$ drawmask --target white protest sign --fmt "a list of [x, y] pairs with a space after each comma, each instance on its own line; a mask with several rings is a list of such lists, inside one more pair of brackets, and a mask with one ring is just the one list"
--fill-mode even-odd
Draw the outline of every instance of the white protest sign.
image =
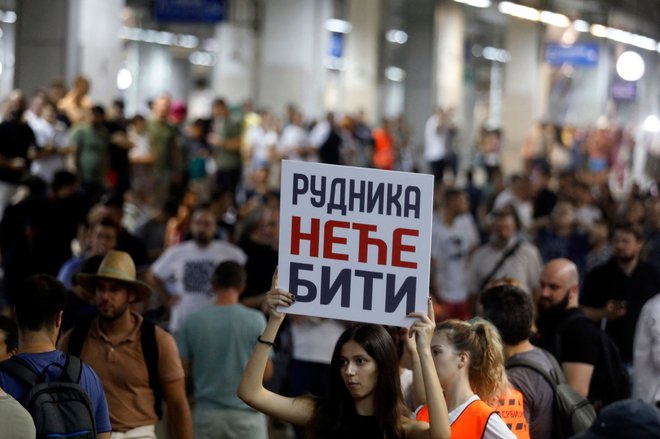
[[426, 312], [429, 289], [430, 251], [433, 197], [433, 177], [428, 175], [283, 160], [282, 165], [278, 286], [296, 295], [296, 303], [282, 310], [288, 313], [408, 327], [413, 321], [405, 316], [412, 311]]

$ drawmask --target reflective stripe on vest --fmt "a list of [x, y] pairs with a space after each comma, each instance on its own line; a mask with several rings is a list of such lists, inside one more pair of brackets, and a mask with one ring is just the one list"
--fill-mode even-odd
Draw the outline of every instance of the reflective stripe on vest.
[[530, 436], [527, 421], [524, 415], [524, 402], [523, 396], [517, 389], [511, 388], [498, 398], [496, 407], [494, 407], [508, 428], [516, 435], [517, 439], [530, 439]]
[[[475, 400], [467, 406], [451, 426], [451, 437], [466, 439], [481, 439], [485, 431], [488, 420], [495, 411], [485, 403], [479, 400]], [[416, 419], [428, 423], [429, 419], [428, 405], [424, 405], [416, 414]]]

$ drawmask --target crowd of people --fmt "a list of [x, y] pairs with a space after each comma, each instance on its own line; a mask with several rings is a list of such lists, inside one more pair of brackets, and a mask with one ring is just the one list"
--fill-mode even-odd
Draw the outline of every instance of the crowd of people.
[[[316, 121], [307, 120], [293, 104], [282, 115], [214, 99], [206, 118], [188, 120], [185, 105], [162, 94], [148, 103], [149, 114], [125, 115], [121, 100], [106, 108], [89, 100], [90, 80], [80, 76], [69, 90], [58, 80], [28, 98], [18, 89], [7, 98], [0, 124], [0, 252], [3, 270], [0, 315], [0, 368], [0, 437], [24, 438], [68, 423], [91, 426], [100, 438], [153, 439], [162, 425], [168, 438], [276, 438], [290, 431], [298, 438], [567, 438], [578, 432], [566, 423], [556, 402], [559, 384], [566, 383], [593, 413], [589, 437], [660, 437], [660, 219], [660, 201], [651, 190], [633, 187], [624, 195], [612, 191], [607, 158], [595, 155], [582, 166], [568, 166], [531, 136], [521, 156], [522, 173], [503, 176], [498, 155], [504, 136], [497, 130], [482, 130], [473, 167], [460, 162], [462, 144], [450, 110], [440, 109], [426, 121], [423, 149], [415, 146], [403, 117], [370, 127], [363, 114], [341, 116], [331, 113]], [[409, 330], [285, 314], [275, 310], [295, 303], [296, 295], [278, 288], [271, 278], [278, 265], [280, 160], [285, 159], [435, 174], [429, 312], [411, 314], [415, 321]], [[41, 402], [34, 400], [32, 374], [47, 382], [71, 381], [79, 386], [88, 418], [63, 419], [59, 426], [40, 421]], [[597, 436], [627, 421], [623, 436]], [[483, 169], [484, 182], [472, 177]], [[26, 416], [17, 400], [31, 411]]]

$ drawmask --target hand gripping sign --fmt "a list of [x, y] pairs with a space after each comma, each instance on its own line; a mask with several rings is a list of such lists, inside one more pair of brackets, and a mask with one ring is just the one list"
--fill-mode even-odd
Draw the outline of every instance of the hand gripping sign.
[[426, 310], [429, 291], [430, 249], [433, 197], [433, 176], [427, 175], [290, 161], [282, 161], [279, 263], [279, 287], [296, 295], [296, 303], [284, 310], [288, 313], [408, 327], [413, 321], [406, 317], [409, 312]]

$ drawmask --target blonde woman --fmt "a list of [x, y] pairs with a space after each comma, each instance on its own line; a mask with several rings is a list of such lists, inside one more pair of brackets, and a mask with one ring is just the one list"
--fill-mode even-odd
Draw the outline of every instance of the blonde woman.
[[[506, 381], [502, 345], [496, 329], [489, 322], [481, 321], [473, 323], [452, 319], [444, 322], [436, 327], [431, 343], [431, 351], [437, 374], [444, 391], [451, 425], [451, 436], [463, 439], [516, 439], [515, 435], [510, 431], [495, 410], [488, 405], [499, 395], [504, 394]], [[426, 405], [415, 414], [418, 420], [426, 420]]]

